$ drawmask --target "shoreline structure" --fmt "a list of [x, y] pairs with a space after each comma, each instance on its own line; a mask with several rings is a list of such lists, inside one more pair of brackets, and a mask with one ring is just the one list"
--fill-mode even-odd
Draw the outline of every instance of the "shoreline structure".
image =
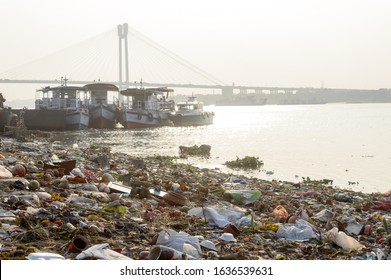
[[[270, 181], [218, 172], [218, 170], [202, 169], [190, 165], [175, 163], [176, 157], [155, 156], [141, 159], [122, 153], [111, 153], [110, 148], [94, 144], [87, 148], [62, 146], [59, 142], [51, 143], [46, 139], [37, 138], [33, 143], [2, 139], [0, 157], [0, 259], [31, 259], [38, 256], [71, 259], [167, 259], [167, 253], [170, 259], [243, 259], [247, 260], [268, 259], [296, 260], [301, 259], [343, 259], [356, 260], [391, 259], [391, 190], [385, 193], [364, 193], [338, 188], [325, 181], [308, 180], [297, 183], [276, 180]], [[60, 163], [69, 161], [75, 162], [68, 175]]]

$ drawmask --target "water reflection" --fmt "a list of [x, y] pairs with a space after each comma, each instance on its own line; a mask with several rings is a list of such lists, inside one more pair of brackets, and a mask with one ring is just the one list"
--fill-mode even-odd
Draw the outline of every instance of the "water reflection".
[[[360, 182], [359, 189], [363, 188], [367, 191], [386, 191], [390, 187], [391, 151], [388, 146], [391, 141], [391, 131], [385, 128], [391, 127], [391, 104], [368, 104], [360, 105], [346, 104], [328, 105], [299, 106], [217, 107], [213, 108], [216, 114], [213, 125], [198, 127], [167, 127], [131, 130], [118, 129], [110, 130], [90, 130], [78, 132], [57, 132], [54, 138], [69, 145], [76, 143], [80, 145], [97, 144], [110, 145], [113, 152], [123, 152], [133, 156], [143, 157], [152, 155], [179, 156], [179, 145], [189, 146], [207, 144], [212, 146], [210, 159], [190, 158], [181, 162], [194, 164], [201, 167], [216, 168], [229, 172], [222, 163], [237, 157], [257, 156], [265, 163], [263, 171], [246, 174], [266, 179], [297, 181], [307, 176], [313, 179], [333, 179], [339, 187], [350, 187], [347, 181]], [[266, 176], [266, 171], [271, 171], [275, 174]]]

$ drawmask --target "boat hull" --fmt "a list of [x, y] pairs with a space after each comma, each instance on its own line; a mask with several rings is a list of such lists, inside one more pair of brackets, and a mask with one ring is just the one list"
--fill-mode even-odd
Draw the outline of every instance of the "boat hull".
[[[79, 111], [53, 110], [48, 110], [26, 109], [22, 114], [24, 119], [24, 123], [27, 129], [30, 130], [56, 131], [75, 130], [83, 129], [87, 128], [89, 120], [89, 116], [85, 110]], [[21, 110], [13, 110], [13, 112], [19, 116], [21, 115]]]
[[121, 124], [126, 128], [133, 128], [154, 127], [169, 126], [173, 124], [169, 119], [169, 113], [165, 112], [153, 111], [138, 110], [129, 109], [125, 110], [122, 110], [121, 115]]
[[96, 106], [89, 109], [90, 115], [90, 122], [89, 126], [93, 128], [99, 128], [97, 129], [108, 128], [115, 128], [116, 122], [115, 110], [106, 105], [102, 104], [97, 106]]
[[69, 130], [83, 130], [88, 128], [89, 122], [90, 116], [89, 118], [88, 110], [84, 109], [78, 109], [74, 111], [67, 111], [66, 114], [66, 129]]
[[9, 126], [11, 121], [12, 115], [12, 111], [9, 109], [0, 109], [0, 131], [3, 131], [5, 127], [5, 126]]

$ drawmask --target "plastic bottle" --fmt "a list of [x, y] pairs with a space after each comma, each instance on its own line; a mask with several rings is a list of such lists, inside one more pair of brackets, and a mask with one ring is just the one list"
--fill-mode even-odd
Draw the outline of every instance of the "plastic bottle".
[[365, 246], [352, 237], [349, 236], [345, 233], [341, 231], [338, 231], [338, 228], [334, 228], [332, 229], [326, 233], [327, 238], [337, 245], [347, 250], [354, 249], [359, 249], [364, 247]]

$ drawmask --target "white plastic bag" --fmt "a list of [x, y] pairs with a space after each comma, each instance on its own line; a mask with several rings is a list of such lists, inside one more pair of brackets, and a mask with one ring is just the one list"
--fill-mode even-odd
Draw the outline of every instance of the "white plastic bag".
[[170, 229], [166, 230], [162, 230], [159, 234], [156, 245], [163, 245], [185, 253], [191, 256], [198, 258], [202, 256], [202, 251], [197, 237], [190, 236], [190, 235], [184, 232], [177, 232], [173, 230]]
[[100, 244], [94, 245], [89, 248], [81, 253], [77, 255], [75, 259], [80, 260], [88, 258], [98, 259], [109, 260], [130, 260], [132, 259], [128, 257], [119, 253], [108, 248], [106, 247], [110, 247], [108, 243], [102, 243], [104, 244]]
[[283, 237], [290, 240], [304, 240], [308, 239], [315, 238], [317, 237], [311, 225], [306, 221], [302, 219], [298, 219], [295, 224], [281, 224], [278, 229], [276, 233], [277, 237]]
[[238, 227], [239, 226], [247, 226], [251, 224], [251, 217], [245, 215], [245, 213], [240, 212], [231, 210], [223, 209], [218, 209], [207, 207], [202, 208], [198, 207], [190, 210], [188, 212], [189, 215], [201, 217], [205, 217], [207, 222], [212, 225], [216, 225], [220, 228], [224, 228], [228, 224], [233, 224]]

